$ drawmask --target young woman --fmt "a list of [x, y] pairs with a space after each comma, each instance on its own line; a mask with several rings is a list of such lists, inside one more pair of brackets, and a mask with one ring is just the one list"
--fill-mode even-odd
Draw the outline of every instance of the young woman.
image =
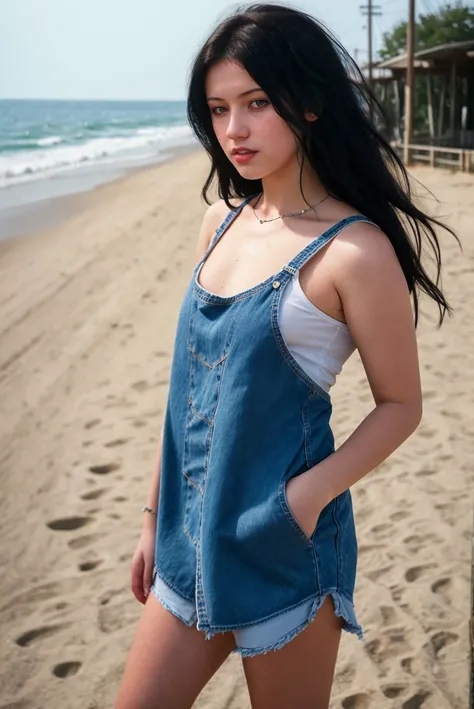
[[[310, 16], [281, 5], [252, 5], [223, 21], [204, 44], [192, 67], [188, 100], [189, 122], [212, 160], [202, 197], [216, 177], [221, 199], [207, 209], [199, 235], [197, 265], [180, 310], [165, 422], [144, 517], [144, 527], [132, 564], [132, 591], [145, 606], [132, 648], [115, 709], [187, 709], [231, 651], [241, 654], [253, 709], [322, 709], [328, 706], [341, 630], [363, 635], [352, 604], [358, 552], [349, 488], [385, 459], [419, 426], [422, 404], [415, 334], [419, 289], [438, 304], [441, 320], [450, 307], [419, 261], [424, 238], [433, 251], [439, 279], [441, 260], [433, 221], [412, 203], [405, 168], [369, 118], [369, 94], [360, 72], [337, 41]], [[358, 348], [376, 406], [336, 452], [330, 426], [330, 389], [345, 360]]]

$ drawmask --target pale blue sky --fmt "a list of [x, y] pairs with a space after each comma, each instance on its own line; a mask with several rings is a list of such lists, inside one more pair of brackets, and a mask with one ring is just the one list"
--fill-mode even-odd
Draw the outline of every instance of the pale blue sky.
[[[242, 4], [220, 0], [107, 0], [0, 0], [0, 98], [119, 99], [185, 99], [188, 68], [196, 50], [225, 10]], [[285, 4], [302, 9], [325, 22], [352, 54], [359, 48], [358, 62], [366, 60], [367, 32], [363, 28], [365, 21], [359, 8], [367, 0], [286, 0]], [[374, 49], [380, 45], [381, 33], [406, 16], [408, 0], [374, 0], [382, 6], [383, 16], [374, 20]], [[438, 4], [438, 0], [420, 0], [421, 11]]]

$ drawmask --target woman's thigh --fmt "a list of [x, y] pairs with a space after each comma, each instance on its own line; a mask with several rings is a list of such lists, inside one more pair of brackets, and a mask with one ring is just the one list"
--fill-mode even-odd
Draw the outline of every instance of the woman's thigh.
[[124, 674], [114, 709], [187, 709], [192, 706], [195, 699], [235, 646], [235, 639], [231, 633], [219, 634], [207, 641], [203, 632], [186, 625], [165, 609], [151, 592], [144, 608], [128, 658]]
[[325, 601], [312, 622], [298, 635], [281, 649], [252, 657], [243, 658], [243, 664], [251, 701], [252, 709], [311, 709], [328, 709], [341, 632], [342, 621], [334, 615], [334, 605], [330, 595]]

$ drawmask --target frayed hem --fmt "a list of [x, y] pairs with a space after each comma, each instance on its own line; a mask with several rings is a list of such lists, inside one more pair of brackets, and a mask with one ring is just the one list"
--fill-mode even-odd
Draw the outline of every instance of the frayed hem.
[[161, 595], [152, 587], [150, 590], [154, 596], [161, 604], [165, 609], [171, 613], [186, 625], [190, 627], [196, 624], [196, 619], [188, 620], [183, 617], [180, 613], [167, 602], [163, 599]]
[[274, 643], [264, 646], [253, 648], [246, 648], [237, 646], [232, 652], [239, 653], [241, 657], [252, 657], [281, 649], [305, 629], [314, 619], [328, 596], [332, 597], [334, 604], [334, 612], [336, 617], [341, 617], [344, 621], [343, 630], [350, 633], [357, 635], [359, 640], [363, 640], [363, 630], [356, 620], [352, 602], [337, 593], [329, 592], [316, 600], [305, 622], [301, 624]]

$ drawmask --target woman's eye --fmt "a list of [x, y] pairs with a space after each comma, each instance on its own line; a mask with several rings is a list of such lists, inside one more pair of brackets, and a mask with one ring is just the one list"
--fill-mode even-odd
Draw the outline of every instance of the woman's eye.
[[[251, 102], [254, 103], [258, 103], [266, 105], [269, 105], [270, 102], [267, 100], [261, 99], [257, 99]], [[265, 106], [257, 106], [257, 108], [262, 108]]]
[[[256, 99], [251, 101], [250, 105], [257, 104], [254, 108], [260, 109], [271, 103], [267, 100], [263, 99]], [[211, 109], [211, 113], [216, 116], [220, 116], [224, 114], [227, 110], [227, 108], [222, 106], [217, 106]]]

